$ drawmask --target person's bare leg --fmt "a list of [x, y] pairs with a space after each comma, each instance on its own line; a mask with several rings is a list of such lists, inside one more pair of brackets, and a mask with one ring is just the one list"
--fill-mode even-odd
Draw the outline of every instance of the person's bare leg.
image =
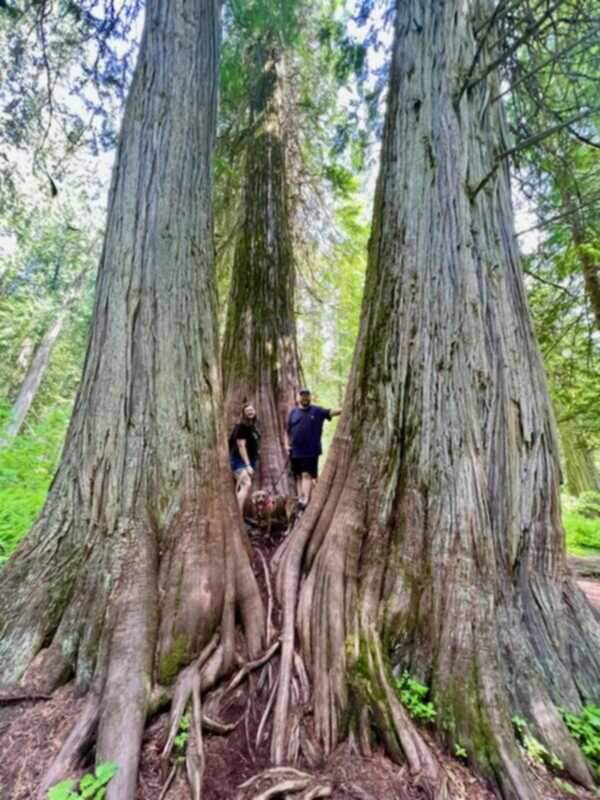
[[302, 475], [295, 475], [296, 493], [299, 501], [303, 502], [303, 486]]
[[302, 473], [302, 498], [306, 506], [309, 502], [311, 497], [313, 484], [313, 480], [312, 476], [308, 473]]
[[251, 478], [246, 470], [245, 470], [239, 475], [236, 487], [236, 493], [238, 505], [240, 512], [243, 517], [243, 512], [244, 504], [250, 492], [252, 484]]

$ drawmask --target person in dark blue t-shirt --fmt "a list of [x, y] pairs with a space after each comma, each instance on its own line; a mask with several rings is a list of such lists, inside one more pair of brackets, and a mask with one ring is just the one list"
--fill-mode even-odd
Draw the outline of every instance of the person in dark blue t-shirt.
[[311, 496], [313, 484], [318, 475], [318, 459], [322, 452], [321, 439], [324, 421], [329, 420], [340, 414], [341, 410], [326, 409], [316, 405], [311, 405], [311, 392], [307, 388], [303, 388], [298, 391], [297, 404], [289, 413], [287, 426], [288, 442], [292, 471], [296, 480], [296, 487], [300, 505], [304, 508], [308, 503]]

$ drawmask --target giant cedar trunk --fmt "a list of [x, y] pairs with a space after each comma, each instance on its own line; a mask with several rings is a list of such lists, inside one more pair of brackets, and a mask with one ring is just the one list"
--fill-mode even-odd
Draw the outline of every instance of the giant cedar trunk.
[[290, 225], [286, 161], [286, 139], [284, 97], [285, 72], [282, 53], [277, 47], [261, 44], [256, 47], [255, 57], [258, 76], [251, 94], [251, 121], [246, 148], [243, 216], [236, 244], [223, 349], [226, 418], [229, 425], [235, 421], [245, 400], [255, 404], [262, 436], [259, 483], [270, 487], [281, 476], [276, 489], [287, 494], [287, 480], [282, 474], [285, 461], [284, 433], [287, 413], [292, 405], [299, 381], [300, 369], [296, 338], [294, 299], [295, 271]]
[[152, 683], [170, 684], [220, 627], [221, 641], [213, 674], [232, 665], [234, 610], [239, 604], [251, 653], [261, 645], [262, 605], [241, 541], [232, 489], [224, 492], [227, 468], [221, 421], [222, 405], [215, 308], [211, 200], [219, 26], [217, 0], [150, 0], [136, 70], [126, 108], [110, 194], [106, 235], [99, 271], [92, 331], [82, 379], [61, 462], [42, 513], [20, 549], [2, 572], [0, 594], [0, 674], [4, 684], [20, 680], [50, 689], [74, 676], [78, 688], [100, 695], [97, 758], [114, 760], [121, 766], [107, 793], [110, 800], [128, 800], [134, 796], [142, 731]]
[[[582, 784], [591, 784], [589, 767], [559, 716], [559, 705], [576, 710], [600, 695], [600, 631], [596, 617], [567, 571], [560, 514], [558, 449], [541, 360], [533, 335], [514, 236], [508, 166], [495, 158], [509, 148], [501, 105], [490, 100], [498, 94], [498, 79], [492, 74], [461, 94], [460, 87], [477, 51], [475, 32], [493, 10], [493, 4], [408, 0], [398, 3], [390, 88], [359, 338], [342, 417], [323, 476], [302, 522], [286, 543], [280, 567], [279, 588], [284, 608], [282, 671], [276, 707], [273, 757], [285, 761], [294, 631], [313, 680], [315, 730], [323, 748], [330, 750], [351, 728], [366, 751], [375, 727], [391, 755], [427, 772], [432, 795], [436, 771], [390, 688], [390, 670], [410, 669], [432, 686], [438, 735], [449, 743], [461, 742], [475, 766], [493, 781], [502, 797], [528, 800], [539, 797], [516, 747], [510, 717], [516, 713], [528, 720], [533, 732]], [[491, 59], [484, 43], [472, 75], [476, 76]]]

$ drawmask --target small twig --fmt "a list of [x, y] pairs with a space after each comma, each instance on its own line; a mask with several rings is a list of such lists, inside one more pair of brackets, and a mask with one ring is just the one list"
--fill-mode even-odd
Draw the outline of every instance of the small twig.
[[25, 701], [31, 701], [50, 700], [52, 696], [47, 694], [29, 693], [0, 693], [0, 704], [7, 704]]
[[290, 779], [279, 783], [254, 796], [251, 800], [268, 800], [279, 795], [285, 796], [289, 793], [298, 792], [306, 788], [310, 782], [310, 778], [306, 779]]

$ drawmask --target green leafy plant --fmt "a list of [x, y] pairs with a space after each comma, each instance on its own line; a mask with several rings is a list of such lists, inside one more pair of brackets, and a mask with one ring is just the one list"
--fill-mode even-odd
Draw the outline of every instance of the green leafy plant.
[[454, 746], [454, 754], [457, 758], [465, 760], [468, 758], [468, 753], [466, 749], [458, 742]]
[[180, 720], [178, 733], [174, 741], [175, 757], [178, 764], [184, 760], [189, 738], [190, 719], [188, 715], [184, 714]]
[[559, 778], [555, 778], [554, 781], [555, 785], [564, 793], [570, 796], [577, 797], [577, 791], [573, 785], [567, 781], [563, 780]]
[[429, 694], [429, 688], [425, 685], [419, 682], [405, 670], [400, 677], [396, 679], [396, 689], [401, 701], [406, 708], [411, 718], [419, 721], [428, 723], [433, 721], [436, 715], [436, 711], [432, 702], [427, 699]]
[[600, 774], [600, 707], [592, 704], [584, 707], [579, 715], [570, 713], [564, 709], [560, 709], [561, 714], [572, 736], [579, 744], [583, 753], [592, 764], [597, 774]]
[[73, 780], [69, 779], [61, 782], [50, 789], [48, 795], [48, 800], [104, 800], [106, 793], [106, 786], [118, 771], [118, 766], [111, 762], [103, 762], [97, 766], [93, 774], [87, 773], [81, 778], [78, 784]]
[[538, 764], [544, 764], [549, 767], [556, 770], [562, 770], [564, 766], [561, 760], [550, 751], [537, 739], [531, 733], [527, 721], [521, 717], [517, 716], [513, 716], [512, 720], [517, 738], [525, 750], [531, 762]]

